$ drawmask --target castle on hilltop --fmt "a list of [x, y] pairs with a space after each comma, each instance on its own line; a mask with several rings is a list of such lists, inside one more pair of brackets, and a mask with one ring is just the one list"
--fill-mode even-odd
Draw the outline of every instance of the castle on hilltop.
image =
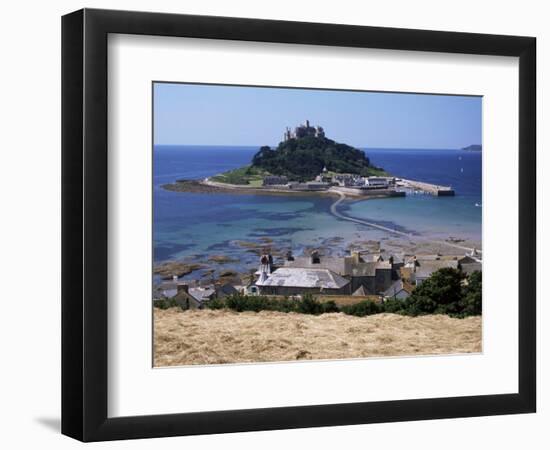
[[298, 126], [293, 131], [288, 127], [286, 127], [283, 141], [287, 141], [291, 139], [307, 137], [325, 137], [325, 133], [323, 127], [319, 126], [315, 127], [310, 125], [309, 121], [307, 119], [305, 123]]

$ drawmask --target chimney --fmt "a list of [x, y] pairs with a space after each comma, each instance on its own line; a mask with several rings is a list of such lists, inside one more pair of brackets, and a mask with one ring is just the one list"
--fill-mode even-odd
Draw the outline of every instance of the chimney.
[[259, 282], [262, 283], [266, 281], [268, 277], [267, 273], [265, 271], [261, 271], [260, 278], [259, 277]]
[[272, 256], [269, 254], [264, 253], [260, 258], [260, 264], [259, 271], [262, 275], [265, 271], [266, 275], [271, 273], [272, 265]]
[[320, 264], [320, 256], [318, 251], [316, 250], [315, 250], [311, 252], [311, 264]]
[[351, 254], [353, 263], [358, 264], [360, 261], [360, 252], [358, 251], [352, 251], [352, 253]]
[[172, 279], [174, 283], [177, 283], [178, 281], [178, 277], [177, 275], [173, 275]]
[[188, 284], [185, 284], [181, 283], [177, 285], [177, 291], [178, 293], [182, 292], [189, 293], [189, 288]]

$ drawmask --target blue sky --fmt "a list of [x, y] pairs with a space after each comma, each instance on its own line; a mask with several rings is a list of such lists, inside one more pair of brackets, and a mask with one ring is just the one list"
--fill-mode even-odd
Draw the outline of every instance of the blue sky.
[[154, 83], [154, 143], [163, 145], [275, 145], [280, 142], [286, 126], [293, 127], [309, 119], [311, 124], [324, 126], [328, 138], [358, 147], [416, 148], [437, 149], [458, 148], [473, 144], [481, 144], [481, 97], [365, 92], [203, 85]]

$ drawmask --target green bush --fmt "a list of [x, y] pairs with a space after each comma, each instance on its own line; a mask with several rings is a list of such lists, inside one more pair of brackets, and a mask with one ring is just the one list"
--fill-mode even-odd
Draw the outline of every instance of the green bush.
[[175, 299], [171, 298], [162, 298], [164, 299], [155, 300], [153, 303], [154, 307], [164, 310], [174, 307], [179, 307], [181, 308], [179, 304], [177, 303]]
[[262, 296], [253, 296], [233, 295], [226, 298], [225, 302], [228, 308], [234, 310], [238, 312], [247, 311], [251, 311], [258, 312], [264, 310], [273, 310], [277, 307], [273, 303], [273, 301], [266, 297]]
[[346, 314], [361, 317], [380, 313], [384, 311], [383, 305], [380, 305], [372, 301], [367, 300], [351, 305], [342, 306], [341, 311]]
[[463, 296], [460, 302], [461, 313], [465, 315], [480, 315], [482, 312], [482, 273], [478, 271], [474, 271], [468, 278], [468, 283], [463, 289]]
[[401, 308], [394, 302], [386, 301], [384, 307], [387, 312], [392, 312], [414, 316], [429, 314], [446, 314], [452, 317], [463, 318], [468, 316], [481, 314], [481, 298], [482, 284], [481, 272], [473, 272], [468, 278], [460, 270], [449, 268], [444, 268], [435, 272], [419, 286], [416, 287], [410, 297], [401, 302]]
[[284, 312], [296, 312], [304, 314], [321, 314], [327, 312], [339, 312], [337, 305], [333, 302], [321, 303], [312, 296], [307, 294], [300, 300], [284, 298], [285, 299], [274, 299], [264, 296], [249, 296], [240, 294], [236, 294], [221, 300], [212, 300], [206, 304], [209, 309], [216, 309], [227, 308], [238, 312], [249, 311], [259, 312], [265, 310]]
[[216, 310], [223, 309], [227, 307], [225, 301], [222, 299], [215, 298], [211, 300], [210, 300], [206, 303], [208, 308], [211, 309]]
[[340, 308], [338, 306], [333, 300], [322, 303], [323, 313], [336, 313], [340, 312]]
[[402, 300], [393, 298], [389, 298], [381, 305], [380, 305], [383, 310], [387, 313], [404, 314], [406, 313], [404, 306], [406, 305], [405, 300]]
[[315, 300], [311, 294], [305, 294], [300, 302], [298, 300], [297, 312], [304, 314], [310, 314], [317, 315], [323, 313], [323, 305], [319, 301]]

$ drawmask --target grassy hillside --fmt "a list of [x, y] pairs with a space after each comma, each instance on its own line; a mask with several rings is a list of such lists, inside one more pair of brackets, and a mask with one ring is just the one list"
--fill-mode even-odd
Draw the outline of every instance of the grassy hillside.
[[213, 181], [230, 184], [241, 185], [262, 186], [263, 177], [269, 175], [269, 173], [261, 168], [255, 167], [251, 165], [249, 165], [222, 173], [210, 178]]
[[154, 366], [256, 362], [357, 358], [408, 355], [424, 355], [481, 352], [481, 316], [456, 319], [443, 315], [430, 315], [411, 317], [392, 314], [381, 314], [364, 317], [356, 317], [338, 313], [314, 315], [268, 311], [239, 313], [226, 310], [196, 310], [182, 311], [177, 308], [162, 310], [154, 307]]

